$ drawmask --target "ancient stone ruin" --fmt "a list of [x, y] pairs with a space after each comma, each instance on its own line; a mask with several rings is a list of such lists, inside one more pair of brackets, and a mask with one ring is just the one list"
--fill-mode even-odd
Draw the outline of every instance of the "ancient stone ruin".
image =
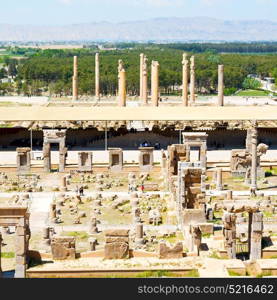
[[73, 237], [56, 237], [56, 236], [52, 238], [51, 243], [51, 251], [53, 260], [66, 260], [75, 259], [76, 257], [76, 248], [75, 250], [76, 239]]
[[65, 146], [66, 134], [66, 130], [56, 130], [50, 129], [48, 130], [43, 130], [43, 151], [44, 167], [44, 171], [46, 172], [50, 172], [51, 170], [51, 144], [59, 144], [59, 172], [64, 172], [65, 168], [67, 152], [67, 148]]
[[190, 157], [190, 153], [192, 149], [197, 149], [198, 153], [198, 157], [197, 162], [198, 160], [201, 164], [201, 168], [205, 169], [206, 171], [207, 155], [207, 141], [208, 135], [204, 132], [205, 133], [195, 132], [191, 133], [187, 132], [183, 132], [183, 143], [186, 149], [187, 161], [191, 161]]
[[109, 230], [105, 232], [106, 241], [105, 242], [105, 259], [120, 259], [129, 258], [129, 230]]
[[168, 246], [165, 242], [161, 242], [159, 245], [159, 258], [162, 259], [175, 259], [182, 258], [183, 256], [183, 244], [180, 242], [178, 243], [173, 247]]
[[17, 153], [17, 172], [20, 173], [29, 173], [31, 170], [31, 149], [29, 148], [18, 148], [16, 149]]
[[140, 147], [139, 150], [140, 150], [139, 157], [139, 166], [141, 171], [144, 172], [149, 172], [152, 170], [154, 163], [153, 154], [154, 148], [152, 147]]
[[224, 201], [224, 208], [225, 212], [223, 216], [224, 235], [225, 241], [225, 245], [227, 252], [229, 258], [236, 258], [236, 242], [237, 238], [236, 229], [236, 213], [247, 212], [248, 214], [248, 248], [250, 260], [254, 261], [262, 258], [262, 245], [263, 223], [263, 214], [259, 208], [259, 204], [252, 201], [237, 201], [233, 202], [229, 201]]
[[[27, 256], [29, 245], [30, 234], [29, 223], [29, 213], [27, 207], [19, 206], [13, 206], [15, 207], [10, 206], [4, 207], [0, 206], [0, 227], [5, 227], [14, 226], [16, 227], [15, 238], [15, 253], [16, 259], [15, 274], [15, 278], [26, 278], [27, 260]], [[0, 243], [0, 278], [1, 276], [1, 241]]]
[[92, 152], [78, 152], [78, 171], [83, 172], [91, 172], [92, 170]]
[[123, 153], [122, 149], [118, 148], [109, 148], [109, 168], [111, 172], [121, 172], [123, 168]]

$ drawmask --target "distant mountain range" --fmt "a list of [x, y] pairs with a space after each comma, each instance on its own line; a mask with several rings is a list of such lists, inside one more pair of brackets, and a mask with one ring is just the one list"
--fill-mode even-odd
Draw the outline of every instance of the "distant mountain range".
[[73, 25], [55, 26], [17, 25], [0, 24], [0, 41], [97, 41], [277, 41], [277, 22], [263, 20], [239, 21], [227, 21], [204, 17], [196, 17], [192, 18], [161, 18], [142, 21], [137, 21], [117, 23], [102, 22], [96, 23], [72, 24]]

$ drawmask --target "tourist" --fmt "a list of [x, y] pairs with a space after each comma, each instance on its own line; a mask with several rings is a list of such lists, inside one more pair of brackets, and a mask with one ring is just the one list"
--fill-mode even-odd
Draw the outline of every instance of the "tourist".
[[80, 196], [84, 196], [84, 189], [83, 185], [79, 188], [79, 192]]

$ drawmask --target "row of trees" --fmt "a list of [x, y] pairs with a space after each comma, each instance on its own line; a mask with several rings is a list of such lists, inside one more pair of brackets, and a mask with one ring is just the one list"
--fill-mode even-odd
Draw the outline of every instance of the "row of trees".
[[[79, 90], [80, 94], [89, 95], [94, 95], [94, 57], [95, 51], [91, 49], [78, 49], [76, 50], [50, 50], [40, 51], [31, 56], [27, 59], [16, 63], [11, 60], [6, 63], [13, 74], [16, 75], [16, 82], [13, 84], [15, 92], [26, 94], [38, 95], [44, 92], [54, 95], [70, 95], [72, 91], [73, 59], [74, 54], [79, 56]], [[128, 94], [136, 96], [139, 92], [139, 55], [142, 51], [148, 56], [148, 65], [149, 87], [150, 89], [151, 63], [152, 59], [160, 62], [160, 83], [161, 91], [166, 94], [180, 93], [178, 87], [182, 82], [182, 50], [165, 48], [159, 49], [150, 49], [133, 49], [100, 52], [100, 74], [101, 90], [102, 94], [116, 94], [118, 81], [117, 67], [119, 58], [123, 60], [127, 74], [127, 84]], [[217, 86], [217, 68], [218, 64], [225, 64], [225, 90], [226, 94], [230, 94], [243, 87], [243, 83], [248, 74], [257, 74], [262, 77], [269, 76], [273, 76], [277, 77], [277, 55], [251, 55], [229, 54], [219, 54], [214, 51], [207, 51], [203, 53], [195, 54], [196, 68], [196, 81], [197, 89], [199, 93], [211, 94], [216, 92]]]
[[202, 53], [210, 50], [215, 51], [219, 53], [271, 53], [277, 53], [277, 42], [268, 42], [258, 43], [252, 42], [254, 43], [231, 42], [233, 43], [188, 43], [182, 44], [184, 43], [167, 44], [167, 48], [177, 49], [185, 51], [190, 51], [198, 53]]

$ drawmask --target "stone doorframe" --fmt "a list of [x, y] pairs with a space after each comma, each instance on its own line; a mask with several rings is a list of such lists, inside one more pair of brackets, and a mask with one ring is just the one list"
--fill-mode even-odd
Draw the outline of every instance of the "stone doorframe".
[[[108, 148], [109, 152], [109, 168], [111, 172], [121, 172], [123, 168], [123, 150], [120, 148]], [[116, 162], [115, 160], [116, 157]]]
[[205, 133], [207, 132], [183, 132], [183, 143], [185, 146], [186, 151], [187, 161], [190, 162], [190, 149], [193, 147], [199, 147], [200, 151], [199, 156], [199, 160], [201, 163], [201, 167], [206, 170], [207, 158], [207, 142], [208, 134]]
[[44, 171], [46, 172], [50, 172], [51, 170], [51, 147], [50, 149], [51, 144], [59, 144], [59, 172], [64, 172], [65, 170], [66, 161], [67, 149], [65, 146], [66, 133], [66, 129], [61, 130], [53, 129], [46, 129], [48, 130], [43, 130], [43, 151], [44, 167]]
[[[154, 163], [154, 157], [153, 153], [154, 151], [154, 147], [140, 147], [139, 150], [139, 167], [142, 173], [143, 172], [149, 172], [152, 170]], [[146, 158], [146, 162], [145, 160]]]
[[[26, 276], [27, 262], [26, 258], [29, 246], [30, 233], [29, 222], [29, 213], [27, 212], [28, 208], [26, 207], [18, 207], [0, 206], [0, 226], [5, 227], [14, 226], [16, 227], [15, 248], [15, 258], [16, 262], [15, 271], [15, 278], [25, 278]], [[0, 232], [0, 278], [2, 274], [1, 265], [1, 243], [2, 237]]]
[[225, 246], [229, 259], [236, 259], [236, 213], [246, 212], [249, 214], [248, 227], [248, 245], [250, 260], [254, 261], [262, 258], [262, 245], [263, 223], [263, 213], [259, 211], [259, 206], [257, 203], [253, 203], [253, 201], [242, 201], [236, 200], [236, 202], [228, 201], [224, 201], [224, 214], [222, 218], [223, 222], [223, 230]]
[[92, 160], [93, 156], [92, 152], [78, 152], [78, 171], [83, 172], [91, 172], [92, 170]]
[[31, 170], [31, 148], [25, 147], [27, 148], [18, 148], [16, 149], [17, 155], [17, 172], [20, 173], [29, 173]]

